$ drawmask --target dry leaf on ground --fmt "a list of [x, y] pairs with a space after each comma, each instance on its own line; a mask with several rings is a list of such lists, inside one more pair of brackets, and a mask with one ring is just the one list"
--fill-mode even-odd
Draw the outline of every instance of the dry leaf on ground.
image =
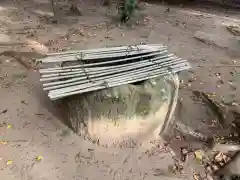
[[1, 146], [2, 145], [5, 145], [9, 142], [5, 141], [0, 141]]
[[204, 156], [204, 151], [202, 150], [196, 150], [194, 153], [195, 157], [198, 161], [202, 161]]
[[43, 158], [43, 156], [37, 156], [36, 159], [38, 161], [42, 160]]
[[7, 129], [11, 129], [12, 127], [12, 125], [8, 124], [7, 127]]
[[10, 165], [14, 162], [11, 160], [7, 160], [6, 164], [9, 165]]

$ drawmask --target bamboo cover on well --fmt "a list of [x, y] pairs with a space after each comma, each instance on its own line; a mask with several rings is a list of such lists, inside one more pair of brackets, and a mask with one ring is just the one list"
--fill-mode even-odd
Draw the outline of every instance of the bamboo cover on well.
[[168, 52], [167, 47], [159, 44], [152, 45], [144, 45], [124, 46], [93, 49], [48, 54], [48, 56], [38, 60], [42, 62], [44, 66], [51, 64], [56, 65], [53, 67], [40, 69], [41, 79], [39, 80], [43, 82], [43, 89], [49, 91], [48, 96], [53, 100], [66, 97], [72, 95], [83, 93], [126, 84], [133, 83], [149, 79], [174, 73], [191, 68], [190, 64], [185, 60], [179, 58], [173, 54]]

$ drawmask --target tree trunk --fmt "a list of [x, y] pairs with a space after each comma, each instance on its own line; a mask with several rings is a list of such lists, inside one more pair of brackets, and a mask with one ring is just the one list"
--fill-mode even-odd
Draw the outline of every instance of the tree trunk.
[[79, 0], [72, 0], [68, 1], [70, 2], [70, 8], [68, 14], [69, 15], [83, 16], [82, 15], [82, 11], [78, 6]]

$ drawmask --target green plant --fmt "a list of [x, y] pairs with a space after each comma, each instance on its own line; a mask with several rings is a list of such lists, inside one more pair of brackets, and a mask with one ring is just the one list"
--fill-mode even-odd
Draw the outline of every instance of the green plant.
[[120, 18], [122, 22], [125, 22], [129, 20], [133, 15], [137, 7], [137, 0], [123, 0], [123, 1], [120, 5], [118, 11], [119, 9]]

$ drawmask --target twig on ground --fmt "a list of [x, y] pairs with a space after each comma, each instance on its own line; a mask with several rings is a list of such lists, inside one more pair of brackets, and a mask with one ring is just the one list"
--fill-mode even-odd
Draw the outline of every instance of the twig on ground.
[[197, 65], [197, 67], [209, 67], [213, 68], [222, 67], [229, 67], [232, 68], [230, 67], [235, 68], [240, 68], [240, 65], [224, 65], [218, 64], [220, 65]]

